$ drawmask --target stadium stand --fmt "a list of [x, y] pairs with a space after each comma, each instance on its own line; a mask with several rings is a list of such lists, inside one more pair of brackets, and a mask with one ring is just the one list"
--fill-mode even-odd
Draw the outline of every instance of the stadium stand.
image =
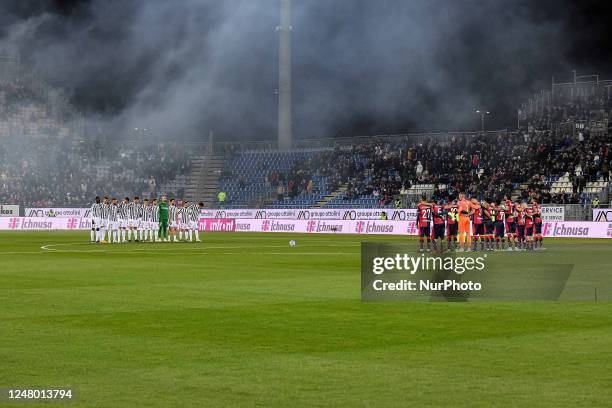
[[[541, 92], [520, 108], [519, 117], [524, 123], [518, 131], [431, 134], [386, 136], [306, 143], [307, 147], [286, 151], [243, 148], [236, 144], [224, 144], [212, 154], [204, 152], [212, 143], [193, 146], [174, 142], [156, 143], [114, 143], [99, 135], [87, 139], [78, 115], [66, 101], [38, 80], [14, 78], [0, 83], [0, 202], [28, 206], [75, 206], [88, 204], [97, 194], [146, 196], [161, 193], [200, 201], [208, 183], [215, 181], [210, 197], [216, 196], [215, 188], [226, 193], [225, 206], [286, 208], [307, 207], [379, 207], [412, 206], [422, 194], [449, 201], [460, 190], [475, 196], [499, 200], [505, 195], [518, 199], [536, 198], [542, 203], [587, 204], [596, 196], [605, 201], [609, 189], [610, 151], [611, 82], [554, 84], [551, 91]], [[210, 198], [206, 205], [215, 204]]]
[[[518, 110], [519, 131], [505, 132], [396, 136], [352, 140], [343, 147], [321, 147], [316, 150], [310, 148], [287, 152], [231, 149], [231, 159], [226, 162], [221, 188], [228, 192], [229, 205], [238, 206], [298, 207], [302, 206], [325, 207], [387, 207], [395, 205], [397, 197], [401, 197], [401, 205], [412, 205], [423, 194], [449, 200], [460, 189], [479, 196], [500, 200], [505, 194], [517, 199], [537, 198], [542, 203], [587, 204], [596, 196], [606, 199], [609, 186], [612, 94], [612, 81], [600, 81], [597, 76], [576, 77], [572, 83], [553, 83], [551, 89], [536, 94]], [[315, 186], [314, 195], [305, 189], [311, 177]], [[347, 163], [353, 163], [349, 169], [342, 167]]]
[[[593, 136], [581, 142], [570, 137], [557, 140], [547, 132], [522, 133], [516, 132], [490, 132], [486, 134], [469, 134], [437, 135], [426, 140], [404, 136], [375, 139], [352, 147], [300, 152], [267, 152], [247, 151], [235, 153], [226, 165], [222, 186], [227, 191], [232, 206], [252, 206], [264, 203], [266, 198], [282, 192], [282, 200], [269, 201], [270, 205], [280, 208], [305, 206], [330, 207], [386, 207], [394, 205], [394, 198], [404, 196], [403, 203], [416, 201], [420, 195], [425, 194], [448, 200], [461, 190], [483, 198], [501, 199], [505, 195], [525, 199], [532, 197], [544, 203], [578, 203], [602, 191], [607, 185], [606, 179], [610, 165], [610, 139], [608, 135]], [[578, 171], [580, 176], [572, 178], [572, 189], [561, 191], [556, 183], [560, 176]], [[312, 195], [305, 189], [310, 178], [320, 187]]]

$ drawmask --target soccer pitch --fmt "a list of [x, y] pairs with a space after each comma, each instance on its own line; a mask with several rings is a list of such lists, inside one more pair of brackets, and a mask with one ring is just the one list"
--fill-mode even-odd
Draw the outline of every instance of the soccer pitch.
[[[88, 244], [88, 231], [80, 232], [0, 232], [0, 358], [0, 388], [73, 388], [76, 399], [67, 406], [81, 407], [268, 406], [550, 406], [609, 406], [612, 398], [612, 302], [361, 303], [360, 296], [360, 241], [418, 242], [406, 237], [232, 233], [204, 234], [202, 244]], [[510, 267], [516, 257], [528, 257], [541, 264], [563, 261], [574, 264], [572, 280], [589, 279], [593, 273], [612, 272], [609, 240], [545, 240], [546, 251], [531, 253], [502, 253]], [[289, 248], [288, 240], [295, 239], [298, 246]]]

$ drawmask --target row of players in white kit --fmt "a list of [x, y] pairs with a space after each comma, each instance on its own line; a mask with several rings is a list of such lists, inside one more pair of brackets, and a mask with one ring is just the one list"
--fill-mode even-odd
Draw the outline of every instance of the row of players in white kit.
[[127, 196], [120, 204], [114, 197], [110, 201], [106, 196], [102, 201], [98, 195], [91, 209], [91, 224], [90, 239], [92, 243], [119, 243], [132, 242], [132, 233], [135, 242], [171, 242], [188, 241], [193, 242], [194, 236], [196, 242], [200, 242], [198, 226], [200, 212], [204, 203], [190, 204], [185, 200], [181, 206], [176, 206], [173, 198], [168, 204], [166, 196], [162, 196], [161, 201], [144, 199], [142, 204], [137, 196], [131, 202]]

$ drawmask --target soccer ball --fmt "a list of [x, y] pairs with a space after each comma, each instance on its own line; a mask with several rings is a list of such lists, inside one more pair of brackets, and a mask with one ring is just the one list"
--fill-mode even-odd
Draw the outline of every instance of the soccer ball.
[[289, 244], [291, 247], [295, 247], [296, 246], [296, 242], [295, 240], [291, 240], [290, 239]]

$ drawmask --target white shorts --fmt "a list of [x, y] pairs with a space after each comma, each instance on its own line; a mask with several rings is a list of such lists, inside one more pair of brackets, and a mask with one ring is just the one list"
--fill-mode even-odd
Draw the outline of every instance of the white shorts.
[[135, 219], [129, 219], [128, 222], [128, 226], [133, 228], [137, 228], [139, 225], [139, 220]]
[[170, 221], [169, 223], [169, 227], [172, 228], [176, 228], [178, 227], [178, 223], [174, 221]]
[[152, 229], [156, 231], [159, 229], [159, 222], [150, 222], [150, 229]]
[[92, 217], [91, 220], [92, 228], [99, 228], [101, 223], [100, 218], [98, 217]]
[[190, 221], [188, 225], [189, 229], [193, 230], [197, 230], [198, 228], [198, 222], [196, 221]]
[[119, 223], [120, 228], [127, 228], [129, 225], [129, 223], [127, 219], [121, 219], [120, 218]]
[[113, 221], [107, 220], [107, 221], [106, 225], [107, 229], [113, 230], [117, 230], [119, 226], [119, 222], [117, 221]]

